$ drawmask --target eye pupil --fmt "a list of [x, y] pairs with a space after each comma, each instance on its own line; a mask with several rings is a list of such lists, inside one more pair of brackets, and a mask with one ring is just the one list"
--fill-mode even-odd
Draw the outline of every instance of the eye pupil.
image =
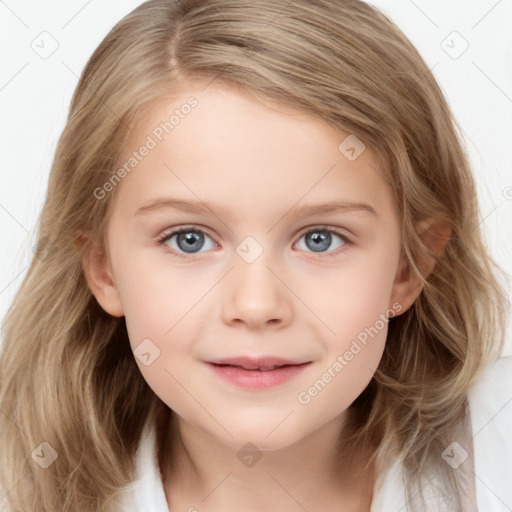
[[[308, 248], [316, 252], [320, 252], [324, 250], [328, 249], [331, 244], [331, 240], [332, 238], [331, 234], [325, 231], [317, 231], [306, 234], [306, 244]], [[309, 243], [312, 242], [312, 245]]]
[[[188, 232], [178, 233], [176, 243], [183, 251], [188, 252], [195, 252], [196, 249], [200, 249], [204, 241], [204, 236], [201, 232], [195, 231], [186, 231]], [[186, 243], [182, 245], [182, 242], [186, 242]]]

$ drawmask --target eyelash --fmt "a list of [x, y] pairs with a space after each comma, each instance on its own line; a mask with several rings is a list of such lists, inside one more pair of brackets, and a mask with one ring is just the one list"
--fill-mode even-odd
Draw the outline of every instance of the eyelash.
[[[317, 225], [308, 228], [300, 233], [298, 239], [299, 240], [304, 236], [314, 232], [324, 232], [333, 233], [340, 237], [343, 241], [344, 245], [333, 251], [315, 253], [324, 257], [334, 257], [345, 251], [348, 246], [352, 245], [351, 240], [344, 234], [337, 229], [322, 225]], [[186, 227], [179, 227], [165, 233], [157, 240], [158, 244], [164, 246], [167, 241], [171, 239], [173, 235], [190, 232], [191, 231], [197, 231], [209, 236], [203, 229], [193, 226], [188, 226]], [[169, 248], [169, 252], [179, 257], [188, 258], [199, 253], [193, 253], [187, 254], [181, 253]], [[309, 251], [314, 255], [314, 251]]]

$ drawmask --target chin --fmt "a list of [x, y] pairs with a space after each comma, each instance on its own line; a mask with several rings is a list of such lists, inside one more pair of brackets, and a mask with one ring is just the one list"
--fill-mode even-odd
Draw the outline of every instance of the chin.
[[233, 438], [223, 432], [222, 437], [223, 442], [234, 449], [239, 450], [243, 449], [250, 443], [255, 446], [261, 451], [270, 451], [284, 449], [294, 444], [307, 435], [306, 431], [303, 436], [293, 428], [293, 425], [288, 425], [288, 429], [283, 426], [278, 424], [283, 420], [280, 418], [272, 422], [263, 422], [248, 424], [247, 423], [236, 425], [232, 423], [228, 429]]

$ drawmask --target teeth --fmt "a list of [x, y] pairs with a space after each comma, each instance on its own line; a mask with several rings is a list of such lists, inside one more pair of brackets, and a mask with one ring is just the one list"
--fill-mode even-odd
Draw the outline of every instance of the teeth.
[[245, 370], [254, 371], [258, 370], [259, 371], [271, 371], [281, 367], [280, 365], [273, 365], [275, 366], [261, 367], [256, 366], [250, 367], [246, 367], [238, 366], [241, 368]]

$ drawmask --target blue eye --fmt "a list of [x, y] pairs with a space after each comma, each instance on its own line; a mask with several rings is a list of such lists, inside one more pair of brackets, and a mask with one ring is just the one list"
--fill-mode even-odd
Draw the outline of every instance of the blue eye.
[[303, 234], [299, 240], [299, 243], [304, 237], [306, 248], [311, 250], [312, 252], [319, 253], [328, 252], [331, 256], [332, 250], [328, 251], [333, 241], [333, 236], [339, 240], [341, 240], [333, 249], [343, 247], [349, 243], [348, 238], [337, 231], [332, 229], [328, 229], [320, 226], [320, 227], [309, 228], [307, 232]]
[[[205, 238], [212, 239], [202, 231], [200, 230], [188, 228], [180, 228], [164, 235], [159, 241], [160, 244], [165, 244], [179, 254], [182, 251], [187, 254], [194, 254], [200, 251], [200, 250], [204, 244]], [[218, 245], [212, 241], [214, 247]], [[172, 242], [169, 244], [166, 242]]]
[[[298, 246], [304, 237], [305, 242], [300, 249], [307, 252], [311, 252], [328, 256], [335, 256], [344, 250], [345, 247], [351, 244], [350, 240], [343, 234], [332, 228], [328, 228], [324, 226], [310, 227], [304, 234], [303, 232], [297, 243]], [[190, 227], [181, 227], [164, 234], [157, 242], [161, 245], [167, 245], [177, 256], [184, 257], [202, 252], [206, 240], [210, 240], [210, 247], [206, 247], [206, 250], [219, 246], [203, 230]], [[338, 240], [334, 248], [330, 246]], [[341, 248], [341, 250], [335, 250]]]

